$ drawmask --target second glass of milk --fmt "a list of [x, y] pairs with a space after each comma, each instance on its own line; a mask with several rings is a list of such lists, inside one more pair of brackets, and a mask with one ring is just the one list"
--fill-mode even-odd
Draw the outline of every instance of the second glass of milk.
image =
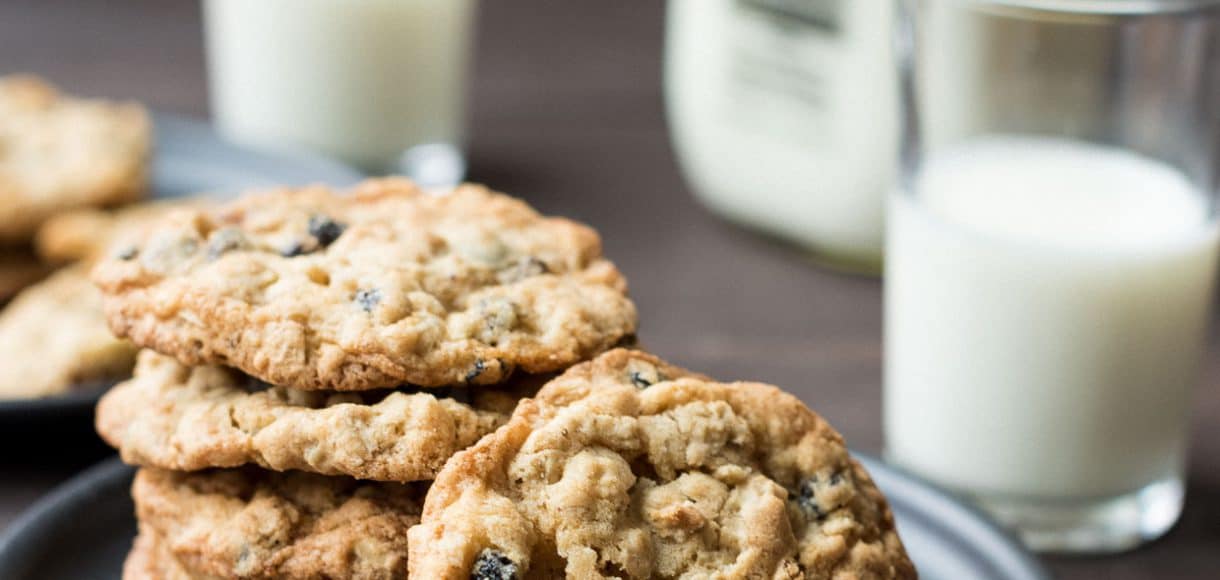
[[205, 0], [203, 5], [213, 119], [222, 133], [235, 140], [265, 147], [305, 147], [333, 156], [372, 173], [404, 173], [425, 184], [442, 187], [462, 179], [465, 168], [462, 152], [465, 93], [474, 6], [473, 0]]
[[891, 196], [887, 244], [885, 421], [889, 459], [968, 496], [1011, 526], [1036, 550], [1102, 552], [1126, 549], [1161, 536], [1181, 514], [1190, 403], [1210, 320], [1220, 241], [1216, 218], [1220, 148], [1220, 80], [1218, 73], [1220, 19], [1217, 2], [1085, 2], [1062, 0], [904, 0], [899, 43], [903, 53], [905, 132], [900, 188]]

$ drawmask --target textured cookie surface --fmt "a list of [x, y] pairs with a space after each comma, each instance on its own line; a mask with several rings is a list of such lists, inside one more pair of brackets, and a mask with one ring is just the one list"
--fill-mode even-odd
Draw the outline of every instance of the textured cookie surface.
[[618, 269], [601, 257], [600, 238], [589, 228], [564, 219], [542, 217], [522, 202], [477, 186], [465, 185], [444, 196], [427, 195], [405, 179], [367, 181], [346, 196], [319, 187], [263, 192], [211, 211], [187, 210], [173, 213], [140, 242], [101, 263], [94, 273], [106, 296], [107, 317], [114, 332], [190, 365], [226, 364], [273, 384], [302, 389], [355, 390], [392, 387], [405, 383], [426, 386], [502, 383], [516, 368], [532, 374], [555, 371], [607, 349], [635, 331], [636, 313]]
[[115, 338], [108, 329], [103, 315], [100, 294], [90, 281], [85, 266], [72, 266], [25, 290], [0, 313], [0, 352], [4, 352], [4, 362], [0, 366], [0, 399], [43, 397], [63, 393], [74, 386], [129, 377], [136, 356], [136, 347], [129, 342]]
[[209, 580], [209, 576], [191, 573], [177, 559], [168, 548], [163, 540], [154, 531], [142, 529], [136, 539], [125, 561], [122, 574], [122, 580]]
[[422, 488], [412, 485], [362, 482], [348, 478], [322, 476], [297, 472], [281, 473], [247, 469], [185, 473], [148, 469], [139, 470], [132, 488], [141, 529], [163, 542], [163, 553], [170, 554], [190, 573], [228, 578], [328, 578], [376, 579], [405, 577], [407, 567], [407, 529], [417, 522]]
[[28, 242], [42, 222], [59, 212], [75, 208], [118, 204], [136, 199], [144, 193], [148, 160], [151, 144], [151, 124], [145, 111], [136, 104], [119, 104], [65, 97], [44, 82], [29, 76], [0, 77], [0, 243]]
[[412, 578], [505, 578], [797, 578], [818, 579], [915, 578], [915, 572], [896, 533], [889, 507], [863, 468], [851, 459], [838, 433], [798, 400], [772, 386], [753, 383], [720, 384], [675, 368], [640, 352], [615, 350], [573, 368], [544, 387], [533, 401], [524, 401], [508, 424], [451, 460], [435, 481], [425, 504], [422, 524], [410, 531]]
[[177, 470], [194, 470], [255, 464], [278, 471], [295, 470], [384, 481], [415, 481], [432, 479], [447, 459], [503, 424], [520, 397], [531, 393], [528, 386], [441, 389], [427, 392], [381, 391], [345, 392], [303, 391], [267, 386], [228, 368], [213, 366], [187, 368], [173, 358], [143, 350], [133, 378], [111, 389], [99, 403], [96, 416], [97, 429], [104, 439], [119, 450], [126, 463]]
[[209, 200], [202, 197], [158, 200], [132, 204], [113, 209], [95, 208], [82, 208], [55, 215], [42, 224], [37, 233], [34, 245], [38, 255], [47, 262], [60, 263], [82, 260], [96, 260], [106, 256], [112, 245], [127, 245], [127, 241], [138, 239], [141, 233], [158, 222], [171, 212], [178, 209], [208, 207]]

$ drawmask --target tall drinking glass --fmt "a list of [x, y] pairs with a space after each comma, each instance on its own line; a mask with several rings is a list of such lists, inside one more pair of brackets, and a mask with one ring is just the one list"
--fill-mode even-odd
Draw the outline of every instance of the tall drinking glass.
[[203, 1], [212, 113], [218, 128], [229, 138], [256, 145], [305, 147], [329, 154], [371, 173], [404, 173], [426, 186], [445, 187], [461, 180], [466, 169], [463, 153], [466, 80], [476, 6], [473, 0], [207, 0]]
[[1212, 0], [899, 0], [905, 124], [900, 185], [891, 198], [887, 245], [885, 411], [888, 456], [895, 462], [976, 500], [1038, 550], [1103, 553], [1130, 548], [1166, 533], [1182, 510], [1189, 404], [1204, 348], [1220, 245], [1216, 216], [1220, 151], [1220, 2]]

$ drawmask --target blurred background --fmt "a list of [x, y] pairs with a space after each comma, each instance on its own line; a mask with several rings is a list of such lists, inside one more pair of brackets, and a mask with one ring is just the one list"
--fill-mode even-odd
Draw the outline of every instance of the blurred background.
[[[544, 213], [564, 215], [591, 224], [602, 233], [606, 253], [626, 274], [640, 311], [642, 345], [667, 359], [721, 378], [772, 382], [796, 393], [836, 426], [855, 448], [877, 454], [882, 447], [882, 294], [879, 279], [819, 269], [806, 251], [726, 223], [705, 210], [690, 191], [675, 158], [662, 95], [665, 2], [634, 2], [517, 0], [512, 2], [478, 2], [466, 116], [468, 178], [526, 199]], [[114, 4], [81, 0], [5, 0], [0, 3], [0, 73], [34, 72], [79, 95], [138, 100], [152, 109], [204, 118], [209, 115], [200, 4], [185, 0], [128, 0]], [[1047, 558], [1050, 568], [1061, 578], [1212, 578], [1220, 557], [1220, 453], [1220, 358], [1214, 346], [1205, 360], [1204, 379], [1196, 394], [1186, 510], [1177, 528], [1161, 541], [1126, 555], [1103, 558]], [[6, 466], [0, 458], [0, 528], [41, 493], [88, 462], [47, 443], [48, 452]]]

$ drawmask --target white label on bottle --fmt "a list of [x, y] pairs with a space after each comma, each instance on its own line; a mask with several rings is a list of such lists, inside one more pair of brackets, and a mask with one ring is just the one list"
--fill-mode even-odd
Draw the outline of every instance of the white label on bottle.
[[808, 147], [827, 144], [832, 125], [828, 116], [832, 108], [831, 81], [838, 63], [834, 57], [843, 33], [843, 0], [736, 0], [727, 31], [727, 52], [723, 111], [728, 122], [745, 130]]
[[842, 0], [737, 0], [738, 5], [743, 8], [755, 10], [766, 13], [784, 20], [794, 20], [799, 23], [822, 28], [830, 32], [836, 32], [840, 27]]

